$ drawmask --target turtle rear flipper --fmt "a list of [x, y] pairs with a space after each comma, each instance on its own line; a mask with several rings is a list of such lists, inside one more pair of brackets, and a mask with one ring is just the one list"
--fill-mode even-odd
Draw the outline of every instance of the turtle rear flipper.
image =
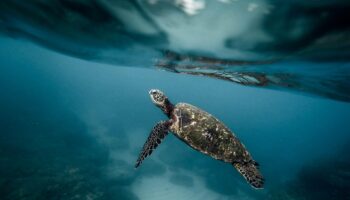
[[264, 184], [264, 179], [258, 169], [258, 164], [254, 161], [250, 162], [242, 163], [233, 163], [233, 166], [238, 170], [251, 186], [257, 189], [262, 189]]
[[143, 147], [137, 160], [135, 166], [135, 168], [139, 167], [143, 160], [152, 153], [155, 148], [159, 145], [164, 137], [168, 134], [168, 130], [170, 123], [169, 121], [160, 121], [162, 122], [158, 122], [153, 128]]

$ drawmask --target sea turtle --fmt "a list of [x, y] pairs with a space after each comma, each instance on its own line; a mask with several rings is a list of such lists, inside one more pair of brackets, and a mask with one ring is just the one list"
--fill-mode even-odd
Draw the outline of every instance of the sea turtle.
[[166, 121], [161, 121], [156, 124], [152, 130], [147, 140], [144, 145], [136, 162], [135, 168], [139, 167], [143, 160], [152, 153], [153, 150], [160, 144], [162, 139], [170, 132], [194, 149], [212, 157], [212, 158], [232, 164], [254, 188], [262, 188], [264, 183], [264, 179], [258, 169], [258, 163], [254, 161], [250, 154], [245, 147], [235, 135], [220, 121], [210, 114], [192, 105], [185, 103], [179, 103], [174, 106], [167, 98], [161, 90], [153, 89], [149, 91], [151, 99], [155, 105], [161, 109], [167, 116], [170, 119]]

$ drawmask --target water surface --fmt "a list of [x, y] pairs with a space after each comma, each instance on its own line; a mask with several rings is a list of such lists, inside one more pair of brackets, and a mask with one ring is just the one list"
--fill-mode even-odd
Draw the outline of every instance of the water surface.
[[[301, 200], [310, 199], [350, 199], [350, 159], [349, 155], [350, 133], [350, 102], [349, 21], [349, 1], [321, 1], [229, 0], [189, 0], [71, 1], [67, 0], [51, 1], [31, 0], [30, 2], [2, 0], [0, 6], [0, 199], [9, 200], [26, 199], [143, 200], [168, 199], [172, 200], [203, 199], [215, 200], [244, 199], [266, 199], [270, 200], [289, 199]], [[170, 134], [151, 156], [136, 170], [134, 165], [140, 150], [150, 131], [157, 122], [166, 118], [162, 112], [152, 104], [147, 92], [154, 87], [165, 92], [173, 103], [186, 102], [204, 109], [224, 122], [241, 140], [260, 164], [266, 183], [264, 190], [253, 190], [231, 165], [210, 158], [195, 151]]]

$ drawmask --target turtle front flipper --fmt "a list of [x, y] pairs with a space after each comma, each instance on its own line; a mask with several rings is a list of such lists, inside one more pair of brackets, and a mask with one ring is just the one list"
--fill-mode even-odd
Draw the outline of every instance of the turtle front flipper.
[[254, 161], [250, 161], [252, 162], [242, 162], [233, 163], [233, 165], [243, 176], [251, 186], [257, 189], [262, 189], [264, 184], [264, 179], [260, 172], [259, 173], [258, 165], [259, 164]]
[[152, 153], [155, 148], [159, 145], [164, 137], [168, 134], [168, 130], [171, 123], [170, 121], [160, 121], [162, 122], [158, 122], [153, 128], [143, 147], [142, 151], [141, 151], [139, 156], [136, 162], [135, 167], [135, 168], [139, 167], [143, 160]]

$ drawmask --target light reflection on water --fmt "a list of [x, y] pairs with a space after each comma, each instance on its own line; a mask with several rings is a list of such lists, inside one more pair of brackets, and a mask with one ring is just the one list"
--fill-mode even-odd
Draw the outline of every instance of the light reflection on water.
[[349, 21], [350, 15], [348, 11], [350, 7], [349, 0], [316, 1], [236, 0], [131, 0], [125, 1], [113, 0], [79, 1], [62, 0], [56, 1], [43, 1], [39, 0], [23, 1], [2, 0], [0, 4], [0, 33], [9, 37], [24, 38], [50, 49], [78, 58], [121, 66], [151, 68], [156, 68], [173, 72], [210, 77], [244, 85], [315, 95], [347, 102], [350, 100], [349, 75], [350, 42]]

